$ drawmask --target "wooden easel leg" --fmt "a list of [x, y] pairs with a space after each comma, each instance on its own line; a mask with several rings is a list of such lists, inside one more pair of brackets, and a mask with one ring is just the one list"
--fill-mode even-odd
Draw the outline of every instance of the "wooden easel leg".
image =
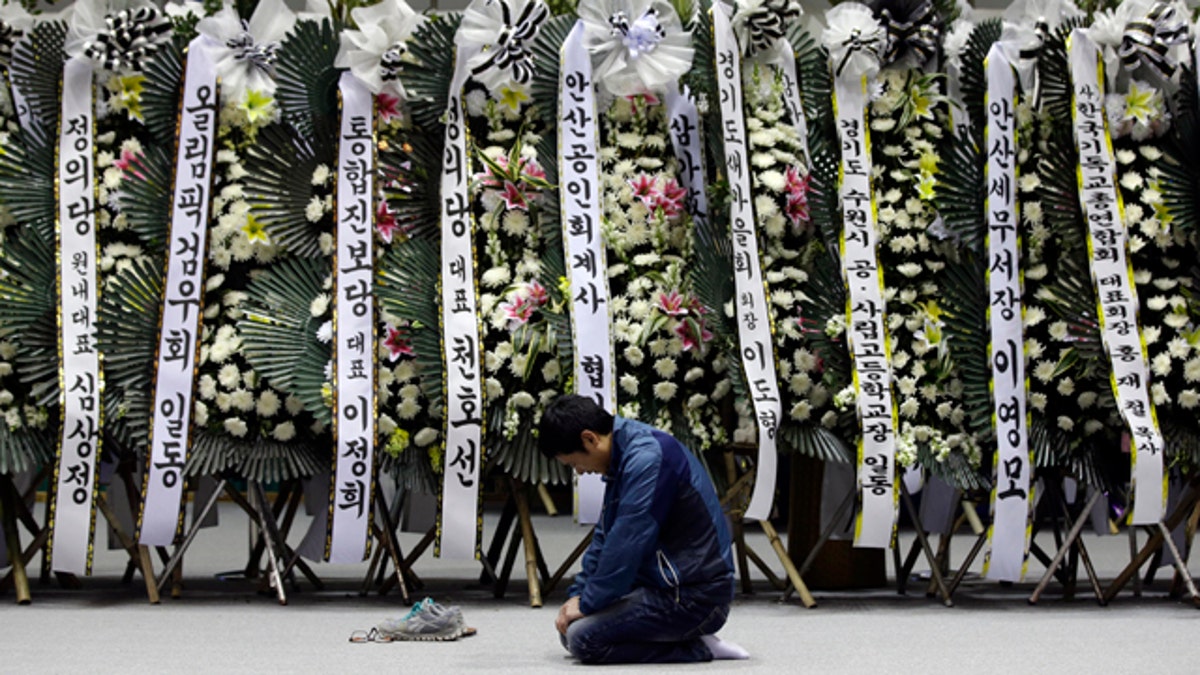
[[494, 569], [500, 562], [506, 540], [517, 514], [517, 509], [515, 500], [511, 494], [506, 500], [491, 541], [484, 558], [489, 565], [485, 565], [479, 580], [481, 584], [495, 583], [496, 579], [487, 567]]
[[558, 511], [544, 483], [537, 483], [537, 491], [543, 506], [548, 516], [558, 516]]
[[228, 481], [221, 479], [212, 494], [199, 513], [194, 516], [193, 521], [182, 542], [176, 546], [174, 553], [166, 563], [161, 573], [157, 588], [161, 592], [168, 579], [173, 577], [173, 574], [182, 561], [184, 555], [190, 547], [200, 528], [201, 524], [216, 505], [221, 494]]
[[1100, 496], [1100, 492], [1096, 491], [1088, 501], [1072, 525], [1066, 537], [1062, 542], [1034, 591], [1028, 599], [1029, 604], [1036, 604], [1055, 573], [1066, 557], [1068, 552], [1072, 549], [1090, 515], [1090, 511]]
[[519, 540], [521, 533], [519, 528], [513, 528], [508, 543], [508, 547], [505, 554], [502, 568], [495, 582], [493, 593], [494, 597], [498, 599], [503, 598], [506, 592], [507, 587], [514, 566]]
[[537, 557], [538, 543], [535, 535], [527, 496], [520, 481], [510, 478], [510, 484], [517, 506], [525, 556], [525, 563], [529, 594], [530, 606], [536, 608], [542, 606], [541, 583], [539, 573]]
[[764, 519], [759, 522], [777, 556], [781, 562], [792, 586], [800, 596], [802, 604], [807, 608], [812, 608], [816, 606], [816, 602], [803, 581], [799, 572], [794, 565], [781, 542], [779, 535], [771, 523]]
[[[856, 490], [852, 488], [840, 504], [833, 517], [822, 532], [817, 541], [797, 570], [797, 574], [802, 577], [814, 563], [820, 551], [830, 538], [847, 511], [854, 502], [856, 495]], [[794, 585], [789, 585], [779, 602], [786, 602], [795, 590]]]
[[146, 587], [148, 600], [152, 604], [160, 604], [160, 598], [159, 587], [155, 580], [152, 561], [149, 555], [149, 550], [147, 546], [137, 544], [130, 535], [125, 532], [121, 526], [116, 514], [108, 503], [105, 495], [97, 495], [96, 502], [97, 508], [105, 518], [125, 550], [136, 568], [141, 571]]
[[1191, 596], [1194, 605], [1200, 608], [1200, 594], [1197, 589], [1184, 561], [1171, 535], [1171, 531], [1161, 521], [1157, 524], [1164, 542], [1173, 554], [1177, 577], [1182, 579]]
[[16, 516], [16, 501], [19, 497], [15, 492], [15, 487], [8, 475], [3, 475], [0, 479], [0, 521], [4, 524], [5, 542], [11, 566], [11, 572], [18, 605], [27, 605], [31, 603], [31, 593], [19, 539], [18, 522]]
[[[1200, 517], [1200, 503], [1197, 503], [1192, 512], [1185, 529], [1185, 537], [1184, 562], [1185, 566], [1190, 559], [1195, 535]], [[1175, 598], [1179, 597], [1182, 592], [1182, 580], [1178, 572], [1173, 578], [1170, 597]]]
[[568, 569], [584, 554], [591, 543], [594, 536], [595, 528], [593, 527], [555, 572], [545, 586], [545, 593], [550, 594], [565, 575]]
[[[1158, 547], [1162, 545], [1163, 529], [1157, 529], [1147, 542], [1104, 592], [1105, 601], [1110, 602], [1131, 578], [1137, 575], [1139, 569]], [[1162, 523], [1165, 527], [1165, 532], [1170, 532], [1189, 515], [1192, 509], [1200, 498], [1200, 480], [1193, 479], [1189, 485], [1187, 491], [1176, 507]]]
[[939, 592], [943, 599], [943, 603], [948, 607], [953, 606], [953, 602], [947, 589], [937, 561], [920, 520], [908, 490], [904, 482], [900, 480], [901, 494], [903, 502], [917, 524], [916, 531], [917, 538], [920, 543], [925, 556], [930, 565], [931, 573]]
[[[1099, 581], [1083, 538], [1080, 536], [1075, 538], [1075, 544], [1079, 559], [1083, 563], [1085, 571], [1098, 603], [1102, 606], [1106, 604], [1104, 600], [1103, 593]], [[1064, 497], [1059, 501], [1065, 518], [1071, 519], [1070, 509]], [[1079, 515], [1082, 517], [1090, 517], [1091, 508], [1086, 508]]]
[[[23, 552], [17, 554], [17, 561], [19, 561], [21, 569], [24, 570], [34, 556], [46, 543], [49, 538], [49, 528], [43, 528], [35, 538], [30, 543]], [[2, 592], [10, 586], [15, 587], [15, 578], [17, 566], [14, 564], [0, 581], [0, 592]], [[18, 604], [29, 604], [29, 600], [21, 603], [18, 595]], [[26, 586], [28, 589], [28, 584], [26, 581]]]
[[376, 483], [376, 511], [377, 519], [382, 521], [382, 527], [372, 522], [373, 529], [375, 530], [381, 546], [385, 547], [392, 561], [398, 586], [403, 600], [406, 604], [410, 602], [407, 584], [404, 577], [405, 571], [402, 554], [394, 536], [394, 524], [391, 519], [388, 507], [381, 488]]

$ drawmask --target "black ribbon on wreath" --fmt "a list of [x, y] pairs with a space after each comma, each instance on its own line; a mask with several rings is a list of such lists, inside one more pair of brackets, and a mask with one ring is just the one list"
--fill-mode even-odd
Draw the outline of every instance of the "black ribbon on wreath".
[[1172, 47], [1188, 42], [1188, 26], [1186, 20], [1178, 15], [1174, 6], [1166, 2], [1155, 3], [1143, 19], [1132, 21], [1127, 25], [1118, 53], [1127, 69], [1132, 71], [1140, 67], [1144, 67], [1165, 80], [1169, 80], [1175, 73], [1179, 65], [1170, 53]]
[[101, 64], [103, 68], [114, 71], [130, 71], [140, 72], [161, 46], [170, 40], [172, 25], [168, 17], [156, 7], [146, 6], [108, 14], [105, 19], [107, 30], [96, 35], [95, 39], [85, 43], [83, 51], [85, 55]]
[[535, 37], [541, 25], [549, 16], [549, 10], [544, 3], [537, 1], [528, 3], [514, 22], [512, 15], [512, 8], [507, 0], [498, 0], [502, 13], [503, 28], [495, 43], [490, 48], [490, 57], [472, 69], [472, 75], [478, 75], [490, 69], [510, 70], [512, 79], [521, 84], [527, 84], [532, 81], [535, 72], [531, 53], [525, 43]]
[[747, 57], [751, 57], [761, 52], [771, 49], [777, 41], [785, 36], [788, 24], [801, 16], [801, 6], [793, 0], [764, 0], [758, 6], [740, 11], [734, 18], [735, 22], [742, 21], [749, 37], [747, 44], [742, 45]]
[[883, 63], [890, 64], [911, 56], [918, 66], [929, 62], [936, 56], [943, 31], [942, 19], [937, 13], [931, 0], [922, 0], [918, 2], [911, 0], [887, 0], [872, 3], [872, 9], [886, 30], [887, 42], [883, 57]]

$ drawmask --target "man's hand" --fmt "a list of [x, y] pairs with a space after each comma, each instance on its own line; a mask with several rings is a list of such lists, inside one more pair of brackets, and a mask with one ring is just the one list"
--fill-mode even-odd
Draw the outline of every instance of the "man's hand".
[[565, 635], [568, 627], [574, 621], [584, 617], [579, 607], [579, 598], [577, 596], [571, 598], [561, 606], [560, 610], [556, 618], [555, 623], [558, 632]]

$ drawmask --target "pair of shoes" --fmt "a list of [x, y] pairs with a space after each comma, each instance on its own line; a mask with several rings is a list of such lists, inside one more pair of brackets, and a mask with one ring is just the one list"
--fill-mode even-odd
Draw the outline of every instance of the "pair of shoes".
[[396, 619], [385, 619], [376, 626], [377, 636], [393, 641], [451, 641], [474, 633], [473, 629], [465, 627], [461, 610], [455, 606], [446, 607], [435, 602], [429, 597], [413, 606], [406, 616]]

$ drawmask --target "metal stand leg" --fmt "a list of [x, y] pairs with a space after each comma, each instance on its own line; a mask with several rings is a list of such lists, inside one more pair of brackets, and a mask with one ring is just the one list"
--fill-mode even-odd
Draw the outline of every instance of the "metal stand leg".
[[157, 587], [160, 594], [167, 580], [171, 578], [173, 573], [192, 543], [200, 528], [202, 523], [218, 502], [219, 498], [227, 483], [226, 479], [222, 478], [201, 511], [193, 517], [193, 521], [183, 541], [176, 547], [172, 557], [168, 560], [161, 573]]
[[[1137, 575], [1139, 569], [1163, 543], [1164, 532], [1168, 533], [1180, 524], [1190, 513], [1192, 509], [1200, 499], [1200, 480], [1193, 478], [1186, 493], [1169, 516], [1158, 524], [1162, 526], [1156, 529], [1148, 541], [1105, 591], [1104, 597], [1106, 602], [1110, 602], [1131, 578]], [[1200, 598], [1193, 594], [1193, 600], [1200, 608]]]
[[904, 482], [900, 480], [901, 494], [903, 503], [909, 511], [917, 525], [916, 530], [916, 535], [920, 543], [925, 556], [931, 567], [931, 573], [937, 588], [943, 599], [943, 603], [948, 607], [953, 606], [953, 602], [947, 589], [936, 557], [929, 543], [923, 527], [920, 523], [919, 514], [915, 508], [908, 490]]

